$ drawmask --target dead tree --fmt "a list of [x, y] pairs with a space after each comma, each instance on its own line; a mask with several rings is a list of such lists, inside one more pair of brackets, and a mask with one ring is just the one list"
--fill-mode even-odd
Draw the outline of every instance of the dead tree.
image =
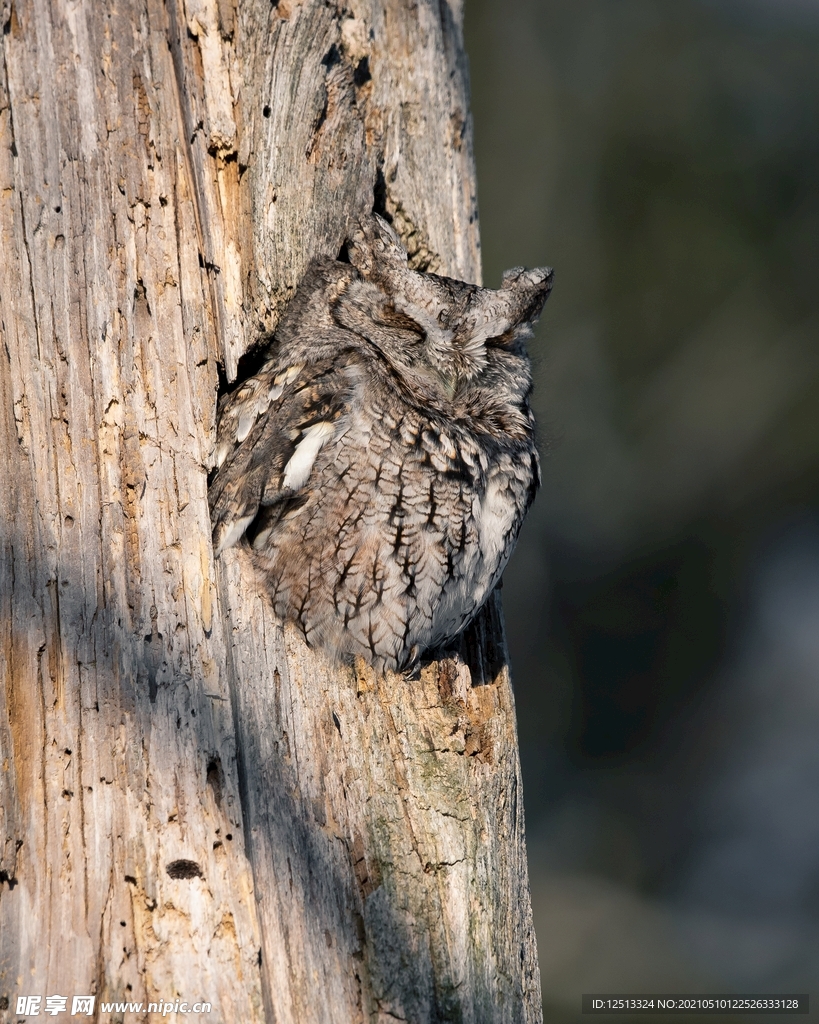
[[273, 619], [238, 551], [213, 561], [206, 490], [220, 372], [235, 380], [240, 358], [277, 321], [310, 257], [337, 252], [355, 215], [374, 207], [391, 218], [417, 267], [479, 281], [479, 244], [466, 67], [459, 0], [354, 0], [348, 7], [321, 0], [3, 0], [0, 57], [0, 991], [0, 1019], [12, 1020], [18, 995], [95, 994], [98, 1020], [123, 1020], [101, 1001], [208, 1000], [214, 1008], [199, 1019], [228, 1022], [539, 1021], [541, 1010], [526, 868], [515, 720], [498, 601], [493, 599], [463, 643], [463, 653], [425, 666], [418, 681], [328, 665]]

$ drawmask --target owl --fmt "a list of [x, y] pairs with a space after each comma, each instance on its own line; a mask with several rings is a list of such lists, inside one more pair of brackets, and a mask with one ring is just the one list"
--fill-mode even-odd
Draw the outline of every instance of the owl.
[[391, 226], [375, 214], [361, 219], [346, 244], [347, 261], [319, 257], [310, 264], [280, 324], [261, 370], [219, 401], [215, 472], [209, 489], [215, 554], [237, 543], [245, 544], [278, 617], [296, 624], [307, 643], [342, 657], [361, 655], [379, 670], [408, 670], [426, 652], [450, 642], [468, 625], [500, 579], [540, 480], [529, 399], [533, 381], [524, 345], [552, 287], [552, 269], [508, 270], [498, 291], [410, 269], [405, 251]]

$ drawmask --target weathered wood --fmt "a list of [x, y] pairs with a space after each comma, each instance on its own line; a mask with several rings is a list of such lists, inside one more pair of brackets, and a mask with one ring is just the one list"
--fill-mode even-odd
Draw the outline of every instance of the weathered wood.
[[459, 654], [429, 665], [413, 680], [328, 664], [275, 623], [238, 551], [213, 563], [206, 496], [219, 362], [232, 379], [242, 353], [276, 322], [310, 257], [338, 251], [352, 217], [375, 203], [391, 215], [417, 265], [478, 281], [479, 248], [460, 11], [446, 3], [365, 0], [340, 9], [322, 2], [198, 0], [50, 3], [46, 0], [5, 0], [0, 65], [0, 764], [0, 1019], [11, 1019], [18, 994], [96, 994], [100, 1000], [209, 999], [212, 1021], [539, 1021], [539, 988], [526, 873], [514, 713], [497, 602], [488, 609]]

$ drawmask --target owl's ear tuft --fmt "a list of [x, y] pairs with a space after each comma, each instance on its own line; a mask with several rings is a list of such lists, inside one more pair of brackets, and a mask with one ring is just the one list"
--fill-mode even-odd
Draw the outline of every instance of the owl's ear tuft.
[[553, 274], [551, 268], [537, 268], [533, 270], [518, 267], [505, 271], [501, 290], [476, 289], [470, 301], [470, 315], [466, 320], [471, 332], [473, 344], [479, 341], [498, 347], [507, 346], [528, 335], [539, 317], [552, 288]]
[[393, 227], [377, 214], [372, 214], [360, 218], [358, 224], [347, 243], [347, 250], [350, 261], [364, 277], [371, 277], [374, 273], [388, 269], [405, 269], [407, 265], [407, 253]]
[[537, 298], [542, 300], [540, 309], [553, 288], [554, 273], [551, 267], [540, 267], [529, 270], [523, 267], [515, 267], [504, 272], [502, 279], [501, 291], [511, 290], [523, 294], [528, 293]]
[[376, 213], [372, 213], [372, 219], [378, 239], [384, 246], [386, 252], [391, 252], [397, 249], [402, 262], [407, 261], [407, 254], [402, 244], [399, 236], [392, 225], [384, 218]]
[[501, 288], [509, 288], [514, 286], [514, 285], [522, 275], [526, 273], [526, 268], [522, 266], [517, 266], [503, 271]]

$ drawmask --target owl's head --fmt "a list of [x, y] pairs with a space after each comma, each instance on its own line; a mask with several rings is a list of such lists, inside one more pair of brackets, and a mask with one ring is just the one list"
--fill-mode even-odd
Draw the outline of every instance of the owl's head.
[[412, 375], [414, 386], [422, 383], [450, 398], [463, 386], [480, 378], [492, 359], [492, 351], [518, 351], [520, 341], [531, 333], [552, 287], [553, 273], [549, 267], [527, 270], [518, 267], [506, 272], [500, 290], [486, 289], [441, 276], [416, 272], [408, 267], [407, 254], [393, 228], [377, 215], [362, 219], [347, 245], [350, 261], [360, 275], [337, 301], [334, 313], [339, 323], [360, 335], [382, 353], [397, 372]]

